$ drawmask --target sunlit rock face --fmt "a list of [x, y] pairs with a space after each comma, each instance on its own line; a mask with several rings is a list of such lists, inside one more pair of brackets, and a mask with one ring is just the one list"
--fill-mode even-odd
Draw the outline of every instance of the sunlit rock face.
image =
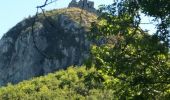
[[47, 17], [45, 18], [40, 13], [37, 19], [36, 17], [36, 21], [32, 30], [33, 21], [34, 17], [25, 19], [19, 23], [5, 34], [0, 41], [0, 86], [5, 85], [8, 83], [17, 83], [23, 80], [29, 79], [33, 77], [44, 75], [48, 73], [53, 72], [59, 69], [64, 69], [72, 65], [81, 65], [85, 59], [89, 57], [89, 52], [90, 42], [87, 37], [88, 31], [90, 26], [89, 26], [92, 21], [96, 20], [95, 16], [87, 12], [80, 24], [79, 17], [76, 18], [75, 16], [79, 16], [81, 10], [76, 8], [72, 8], [70, 9], [65, 9], [57, 11], [58, 10], [51, 12], [47, 12]]

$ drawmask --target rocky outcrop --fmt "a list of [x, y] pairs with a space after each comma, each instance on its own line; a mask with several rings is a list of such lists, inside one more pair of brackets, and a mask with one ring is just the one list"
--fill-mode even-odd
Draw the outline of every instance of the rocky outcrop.
[[97, 13], [96, 9], [94, 7], [94, 2], [92, 1], [84, 0], [80, 0], [78, 3], [76, 0], [72, 0], [69, 4], [68, 8], [69, 7], [76, 7], [86, 10], [90, 12]]
[[32, 24], [34, 17], [26, 19], [19, 23], [5, 34], [0, 41], [0, 85], [6, 85], [8, 82], [13, 83], [17, 83], [23, 80], [29, 79], [33, 77], [40, 76], [48, 73], [53, 72], [59, 69], [63, 69], [69, 66], [74, 65], [81, 65], [86, 58], [87, 58], [89, 54], [89, 50], [90, 42], [87, 38], [88, 29], [91, 21], [95, 21], [96, 17], [90, 13], [85, 13], [87, 14], [83, 16], [83, 20], [80, 24], [79, 20], [81, 19], [77, 16], [81, 13], [81, 9], [71, 8], [72, 9], [67, 9], [55, 10], [46, 12], [47, 17], [44, 18], [42, 14], [39, 14], [35, 24], [33, 32], [32, 31]]

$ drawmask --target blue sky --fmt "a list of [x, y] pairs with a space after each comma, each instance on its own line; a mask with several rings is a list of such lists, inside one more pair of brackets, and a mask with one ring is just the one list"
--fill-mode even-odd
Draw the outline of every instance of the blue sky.
[[[14, 26], [19, 22], [25, 18], [26, 18], [30, 15], [34, 15], [36, 11], [36, 6], [39, 5], [44, 4], [42, 3], [46, 0], [13, 0], [9, 1], [7, 0], [2, 0], [0, 4], [0, 14], [1, 12], [0, 19], [0, 38], [1, 38], [3, 34], [7, 32], [8, 30]], [[46, 6], [46, 10], [48, 10], [58, 8], [62, 8], [67, 7], [68, 3], [72, 0], [57, 0], [59, 1], [52, 3], [54, 4], [50, 4], [47, 8]], [[110, 4], [114, 1], [112, 0], [91, 0], [89, 1], [94, 1], [95, 5], [95, 7], [96, 9], [99, 5], [104, 4]], [[148, 28], [147, 24], [142, 26], [145, 28]], [[153, 27], [152, 28], [155, 27], [150, 25], [149, 27]], [[145, 17], [145, 23], [147, 19]], [[149, 28], [150, 30], [151, 28]]]

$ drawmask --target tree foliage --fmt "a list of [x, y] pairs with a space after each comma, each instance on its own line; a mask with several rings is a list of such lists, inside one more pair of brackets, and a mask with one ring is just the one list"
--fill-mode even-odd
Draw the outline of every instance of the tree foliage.
[[[170, 3], [167, 3], [170, 1], [162, 0], [119, 0], [111, 5], [107, 6], [102, 6], [101, 9], [102, 15], [98, 18], [100, 21], [96, 23], [93, 23], [91, 39], [92, 38], [99, 42], [98, 44], [92, 46], [91, 53], [92, 55], [90, 59], [90, 66], [94, 66], [105, 75], [109, 75], [118, 81], [115, 85], [115, 80], [107, 86], [111, 87], [116, 90], [115, 95], [117, 95], [120, 99], [124, 98], [141, 99], [157, 99], [161, 97], [165, 97], [165, 98], [169, 96], [170, 74], [169, 75], [170, 69], [168, 57], [169, 49], [168, 45], [169, 41], [168, 37], [169, 33], [168, 34], [169, 20], [169, 12], [168, 8]], [[150, 35], [142, 30], [139, 26], [141, 22], [140, 14], [142, 13], [155, 18], [155, 20], [159, 19], [160, 23], [157, 26], [157, 33]], [[156, 7], [157, 4], [160, 7]]]
[[[106, 99], [110, 100], [114, 98], [113, 94], [113, 90], [105, 88], [104, 87], [104, 83], [101, 82], [96, 80], [98, 77], [98, 73], [95, 68], [88, 69], [88, 70], [83, 66], [80, 67], [70, 67], [66, 70], [61, 70], [55, 73], [48, 74], [48, 75], [26, 81], [24, 81], [16, 85], [12, 85], [10, 84], [9, 83], [7, 87], [1, 87], [0, 90], [0, 100], [101, 100]], [[104, 77], [104, 80], [110, 80], [110, 77]]]

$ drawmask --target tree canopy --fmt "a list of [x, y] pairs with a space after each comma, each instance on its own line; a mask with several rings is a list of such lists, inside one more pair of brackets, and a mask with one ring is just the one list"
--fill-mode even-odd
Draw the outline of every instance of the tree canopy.
[[[114, 94], [119, 95], [119, 99], [129, 97], [135, 99], [155, 99], [159, 97], [169, 97], [170, 74], [169, 75], [170, 70], [169, 55], [169, 34], [168, 29], [170, 20], [169, 11], [170, 3], [166, 0], [116, 0], [113, 4], [106, 6], [101, 6], [100, 12], [103, 14], [98, 18], [99, 22], [92, 24], [92, 33], [91, 38], [95, 39], [99, 42], [92, 46], [91, 53], [91, 57], [87, 65], [94, 66], [103, 74], [105, 74], [114, 77], [114, 80], [107, 85], [118, 91]], [[154, 21], [159, 20], [159, 22], [157, 25], [157, 32], [151, 35], [143, 31], [139, 26], [141, 23], [141, 12], [148, 16], [154, 17]]]

